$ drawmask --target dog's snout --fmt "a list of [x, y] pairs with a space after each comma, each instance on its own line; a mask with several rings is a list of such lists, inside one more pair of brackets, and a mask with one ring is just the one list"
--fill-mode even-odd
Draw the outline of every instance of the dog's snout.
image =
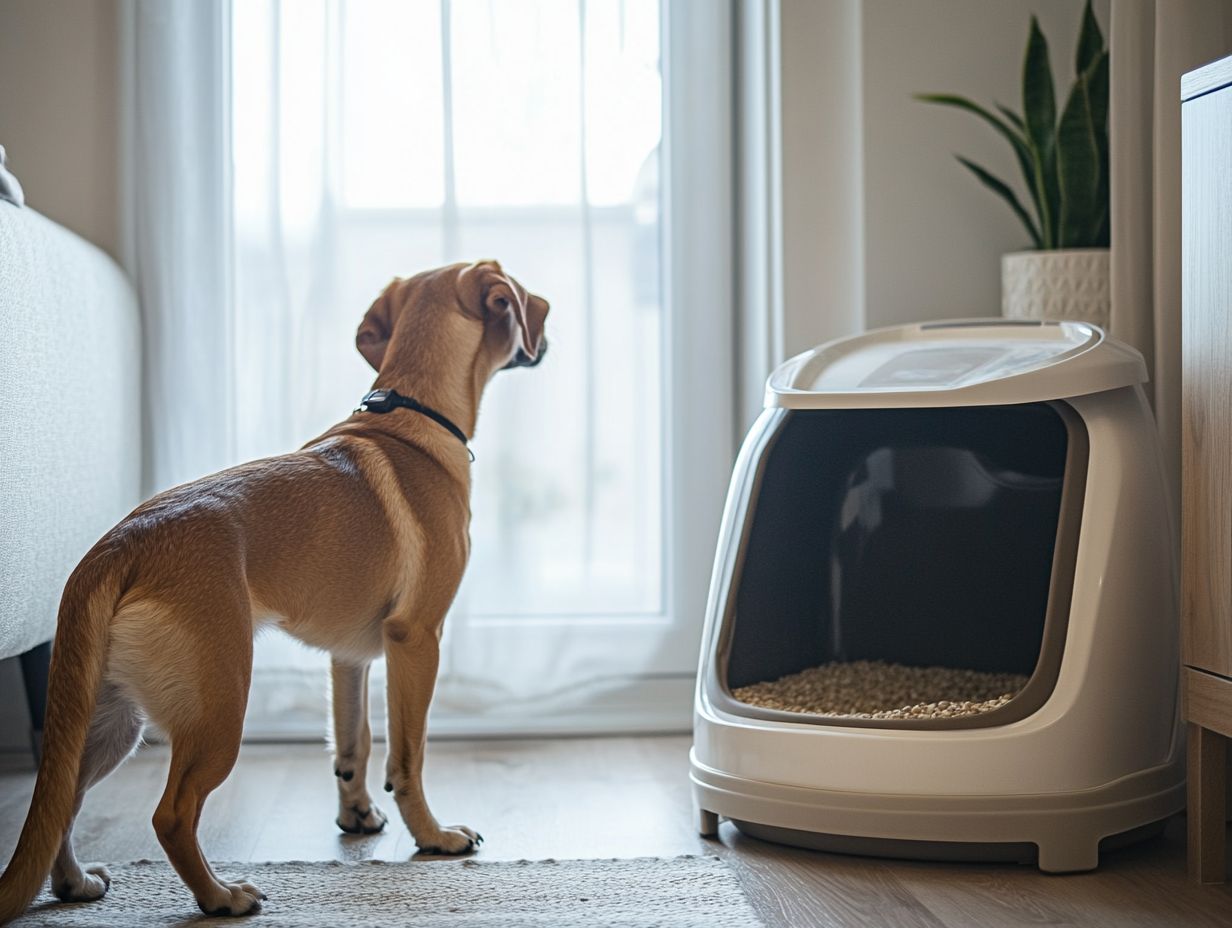
[[516, 352], [514, 357], [505, 365], [504, 369], [523, 367], [535, 367], [543, 360], [548, 348], [548, 341], [546, 336], [542, 336], [540, 340], [538, 351], [535, 357], [530, 357], [523, 349], [519, 347]]

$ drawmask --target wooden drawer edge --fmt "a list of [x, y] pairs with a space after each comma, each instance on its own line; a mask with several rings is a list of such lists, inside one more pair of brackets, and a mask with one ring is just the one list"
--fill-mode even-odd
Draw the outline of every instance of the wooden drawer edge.
[[1232, 737], [1232, 680], [1190, 667], [1185, 667], [1183, 676], [1184, 710], [1186, 720], [1227, 737]]

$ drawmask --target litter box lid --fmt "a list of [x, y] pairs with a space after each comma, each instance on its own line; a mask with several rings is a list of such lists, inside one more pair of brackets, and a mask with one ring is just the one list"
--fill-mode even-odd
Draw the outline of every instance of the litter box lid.
[[884, 328], [826, 343], [787, 361], [774, 371], [767, 382], [766, 406], [791, 408], [924, 407], [1009, 404], [1064, 399], [1141, 383], [1149, 378], [1141, 355], [1134, 348], [1109, 337], [1101, 328], [1087, 323], [1025, 320], [973, 319], [924, 323]]

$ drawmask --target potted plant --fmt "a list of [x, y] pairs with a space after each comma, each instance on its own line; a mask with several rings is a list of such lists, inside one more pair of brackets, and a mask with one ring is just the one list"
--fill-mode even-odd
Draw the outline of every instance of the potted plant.
[[1002, 256], [1002, 312], [1006, 317], [1079, 319], [1107, 327], [1109, 316], [1109, 166], [1108, 133], [1109, 54], [1089, 0], [1085, 6], [1075, 59], [1076, 78], [1058, 118], [1048, 44], [1033, 15], [1022, 72], [1022, 114], [997, 103], [995, 113], [961, 96], [942, 94], [920, 94], [917, 100], [959, 108], [982, 118], [1010, 144], [1023, 176], [1030, 206], [1025, 206], [1014, 189], [982, 167], [961, 156], [955, 156], [983, 184], [1004, 200], [1023, 224], [1034, 247]]

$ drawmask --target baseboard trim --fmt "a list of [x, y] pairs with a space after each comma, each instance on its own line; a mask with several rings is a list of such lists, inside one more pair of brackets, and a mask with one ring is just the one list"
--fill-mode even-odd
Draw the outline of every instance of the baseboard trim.
[[[568, 702], [558, 697], [549, 703], [480, 708], [453, 706], [446, 702], [434, 705], [429, 718], [428, 731], [431, 739], [546, 737], [608, 735], [682, 734], [692, 730], [693, 675], [626, 680], [579, 694]], [[253, 742], [319, 741], [324, 737], [328, 724], [324, 696], [319, 711], [261, 712], [259, 706], [251, 706], [245, 725], [245, 741]], [[375, 740], [383, 741], [387, 722], [382, 701], [373, 694], [371, 722]], [[155, 732], [147, 740], [158, 740]]]

